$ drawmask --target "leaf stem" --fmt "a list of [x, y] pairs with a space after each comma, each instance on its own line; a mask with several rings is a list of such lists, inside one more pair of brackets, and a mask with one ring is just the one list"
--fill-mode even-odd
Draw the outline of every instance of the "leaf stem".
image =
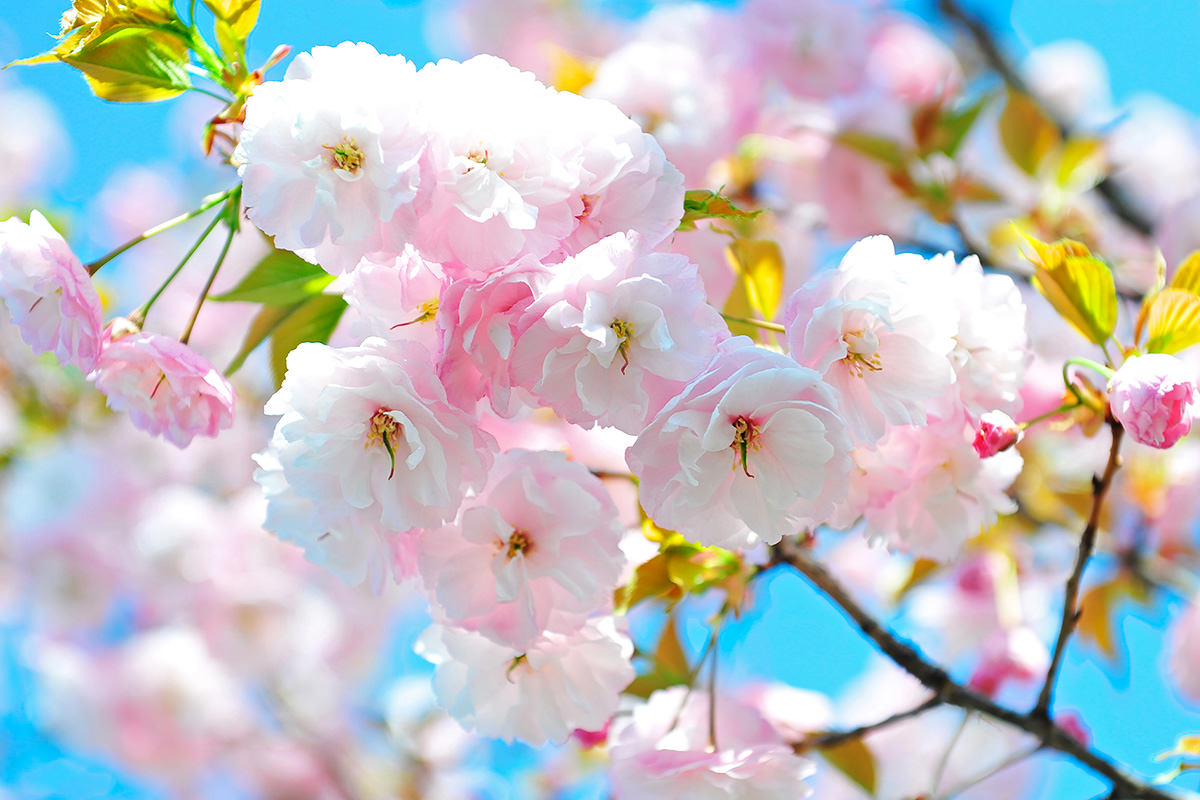
[[89, 275], [94, 275], [108, 262], [140, 243], [193, 218], [224, 202], [237, 191], [239, 187], [234, 187], [222, 193], [206, 197], [197, 209], [180, 215], [155, 226], [134, 237], [99, 259], [84, 266]]

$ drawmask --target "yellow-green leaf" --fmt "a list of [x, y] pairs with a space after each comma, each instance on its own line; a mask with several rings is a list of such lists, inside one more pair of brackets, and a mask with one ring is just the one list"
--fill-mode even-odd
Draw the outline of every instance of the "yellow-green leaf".
[[227, 24], [234, 35], [244, 41], [252, 31], [257, 22], [260, 10], [261, 0], [204, 0], [205, 5], [211, 10], [218, 20]]
[[210, 299], [223, 302], [252, 302], [275, 306], [295, 304], [320, 293], [335, 279], [319, 267], [304, 260], [290, 251], [275, 250], [260, 261], [234, 288]]
[[1057, 126], [1027, 94], [1011, 90], [999, 120], [999, 134], [1004, 148], [1015, 164], [1028, 175], [1036, 175], [1040, 166], [1051, 152], [1060, 145], [1061, 136]]
[[819, 752], [833, 766], [849, 778], [871, 796], [875, 795], [877, 778], [875, 759], [871, 751], [861, 739], [853, 739], [836, 745], [819, 748]]
[[1170, 283], [1170, 288], [1183, 290], [1200, 297], [1200, 251], [1195, 251], [1186, 257], [1176, 271]]
[[1156, 295], [1147, 316], [1147, 351], [1157, 353], [1176, 353], [1200, 342], [1200, 296], [1175, 288], [1169, 288]]
[[1105, 263], [1091, 255], [1083, 245], [1068, 239], [1049, 245], [1026, 236], [1035, 253], [1029, 257], [1035, 268], [1033, 284], [1063, 318], [1093, 343], [1102, 344], [1109, 338], [1116, 324], [1118, 307], [1116, 290], [1111, 270]]
[[837, 134], [836, 141], [850, 149], [890, 167], [901, 168], [906, 164], [907, 158], [901, 146], [893, 140], [857, 131], [844, 131]]
[[1077, 187], [1081, 188], [1095, 184], [1102, 172], [1104, 157], [1103, 141], [1095, 138], [1075, 138], [1066, 142], [1060, 151], [1056, 173], [1056, 182], [1063, 187]]
[[674, 592], [679, 596], [683, 596], [671, 581], [668, 572], [667, 556], [660, 553], [637, 567], [629, 583], [614, 592], [614, 607], [616, 613], [623, 614], [643, 600]]
[[327, 343], [348, 304], [340, 295], [316, 295], [298, 305], [295, 310], [277, 325], [271, 335], [271, 365], [276, 387], [280, 386], [286, 373], [286, 360], [288, 355], [297, 345], [307, 342]]
[[735, 239], [726, 249], [727, 260], [735, 270], [744, 285], [749, 305], [762, 319], [769, 320], [773, 319], [782, 300], [784, 276], [784, 263], [782, 253], [778, 243], [768, 240]]
[[1155, 761], [1161, 761], [1172, 757], [1191, 758], [1195, 759], [1200, 757], [1200, 735], [1196, 734], [1181, 735], [1172, 750], [1161, 753], [1155, 756]]
[[666, 620], [666, 624], [657, 644], [655, 652], [655, 661], [659, 669], [682, 675], [687, 675], [691, 672], [688, 660], [679, 639], [674, 617], [669, 615]]
[[1154, 301], [1165, 287], [1165, 259], [1160, 249], [1156, 249], [1155, 260], [1155, 281], [1143, 297], [1135, 323], [1134, 338], [1134, 345], [1141, 341], [1142, 336], [1149, 313]]
[[192, 85], [186, 71], [188, 49], [185, 43], [174, 35], [147, 28], [124, 27], [105, 34], [70, 55], [62, 56], [62, 60], [83, 72], [95, 93], [103, 99], [125, 102], [161, 100], [180, 94]]

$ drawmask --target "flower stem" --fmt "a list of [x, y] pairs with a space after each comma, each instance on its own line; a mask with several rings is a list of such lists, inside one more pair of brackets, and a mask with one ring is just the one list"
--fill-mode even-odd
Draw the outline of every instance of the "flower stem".
[[1057, 408], [1020, 423], [1019, 423], [1020, 430], [1025, 430], [1045, 420], [1066, 412], [1079, 408], [1084, 403], [1077, 397], [1076, 401], [1072, 402], [1066, 402]]
[[85, 268], [89, 275], [95, 275], [105, 264], [136, 245], [154, 236], [191, 219], [224, 202], [237, 191], [239, 187], [234, 187], [224, 192], [206, 197], [199, 208], [166, 221], [147, 230], [123, 244], [101, 258], [86, 265]]
[[203, 288], [191, 317], [179, 341], [183, 344], [187, 344], [201, 309], [228, 253], [236, 230], [231, 225], [219, 256]]
[[222, 219], [222, 215], [217, 215], [209, 224], [183, 258], [150, 298], [144, 303], [136, 313], [139, 326], [143, 323], [151, 307], [174, 280]]

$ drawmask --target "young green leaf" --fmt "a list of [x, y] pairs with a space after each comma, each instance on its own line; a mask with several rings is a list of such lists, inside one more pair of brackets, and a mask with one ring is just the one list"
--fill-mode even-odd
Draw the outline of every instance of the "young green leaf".
[[293, 305], [320, 293], [334, 280], [333, 276], [289, 251], [276, 250], [266, 256], [232, 289], [211, 299], [223, 302], [252, 302], [275, 306]]
[[1148, 352], [1174, 354], [1200, 342], [1200, 296], [1175, 288], [1168, 288], [1155, 296], [1147, 316]]
[[684, 214], [677, 230], [682, 231], [695, 230], [697, 221], [706, 219], [749, 220], [759, 215], [762, 210], [746, 211], [736, 206], [728, 197], [708, 190], [690, 190], [685, 193], [684, 202]]
[[1069, 240], [1048, 244], [1024, 236], [1034, 253], [1026, 255], [1036, 268], [1032, 283], [1063, 318], [1090, 341], [1102, 345], [1111, 335], [1116, 323], [1118, 308], [1116, 290], [1111, 270], [1104, 262], [1092, 256], [1083, 244]]
[[781, 250], [777, 242], [766, 240], [735, 239], [726, 249], [726, 258], [744, 284], [749, 305], [762, 319], [769, 320], [773, 319], [783, 299], [784, 262]]
[[861, 739], [853, 739], [832, 746], [819, 748], [821, 755], [833, 766], [849, 778], [871, 796], [875, 795], [877, 780], [875, 759], [871, 751]]
[[123, 27], [104, 34], [72, 53], [61, 56], [61, 60], [84, 73], [94, 93], [103, 99], [120, 102], [144, 102], [161, 100], [176, 96], [189, 88], [192, 84], [185, 68], [188, 62], [188, 47], [181, 39], [170, 33], [143, 27]]
[[1016, 166], [1030, 176], [1036, 175], [1040, 166], [1061, 141], [1061, 135], [1056, 125], [1028, 95], [1012, 90], [999, 119], [999, 132], [1002, 144]]
[[1200, 251], [1195, 251], [1186, 257], [1176, 271], [1170, 283], [1170, 288], [1186, 291], [1200, 297]]
[[281, 385], [286, 371], [286, 357], [298, 345], [305, 342], [327, 342], [348, 305], [342, 297], [335, 295], [316, 295], [303, 302], [276, 327], [271, 335], [270, 361], [276, 386]]

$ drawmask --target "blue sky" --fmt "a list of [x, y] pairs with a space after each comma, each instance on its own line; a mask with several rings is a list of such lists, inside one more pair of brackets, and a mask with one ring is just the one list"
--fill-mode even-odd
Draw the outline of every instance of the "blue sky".
[[[1020, 0], [975, 4], [994, 19], [1014, 26], [1004, 40], [1017, 51], [1062, 38], [1079, 38], [1095, 46], [1108, 62], [1115, 100], [1120, 103], [1140, 91], [1155, 91], [1195, 112], [1200, 109], [1200, 81], [1196, 80], [1195, 41], [1200, 29], [1200, 4], [1192, 0]], [[1121, 625], [1131, 653], [1129, 675], [1116, 685], [1085, 651], [1072, 647], [1061, 678], [1060, 706], [1085, 708], [1098, 747], [1142, 772], [1158, 771], [1151, 755], [1170, 747], [1176, 734], [1200, 730], [1200, 715], [1176, 702], [1161, 678], [1161, 632], [1172, 608], [1164, 604], [1125, 619]], [[10, 69], [0, 79], [36, 88], [51, 98], [73, 141], [70, 161], [49, 197], [49, 206], [78, 214], [97, 193], [111, 171], [122, 164], [178, 164], [198, 147], [197, 141], [172, 131], [172, 104], [124, 105], [95, 101], [79, 75], [62, 65]], [[773, 674], [801, 687], [835, 692], [874, 655], [824, 600], [791, 575], [769, 578], [758, 609], [749, 619], [733, 624], [723, 639], [723, 674], [732, 679]], [[424, 43], [426, 3], [376, 0], [265, 0], [258, 32], [252, 40], [252, 62], [262, 62], [277, 42], [292, 44], [294, 52], [347, 40], [368, 40], [383, 52], [403, 53], [418, 64], [437, 56]], [[0, 715], [0, 753], [7, 753], [7, 767], [0, 766], [0, 786], [14, 779], [14, 764], [39, 765], [35, 782], [49, 787], [36, 797], [80, 796], [87, 781], [97, 785], [95, 796], [145, 797], [136, 787], [113, 779], [102, 765], [55, 761], [62, 755], [30, 729], [20, 709], [29, 684], [12, 663], [12, 645], [19, 632], [10, 630], [0, 641]], [[0, 63], [48, 49], [66, 0], [7, 0], [0, 14]], [[1068, 765], [1053, 766], [1041, 798], [1085, 798], [1100, 793], [1102, 784]], [[228, 181], [203, 171], [184, 172], [198, 194], [223, 188]], [[85, 238], [75, 244], [85, 259], [100, 253], [109, 243]], [[609, 4], [628, 14], [648, 5], [642, 1]], [[922, 14], [931, 3], [912, 0], [905, 7]]]

